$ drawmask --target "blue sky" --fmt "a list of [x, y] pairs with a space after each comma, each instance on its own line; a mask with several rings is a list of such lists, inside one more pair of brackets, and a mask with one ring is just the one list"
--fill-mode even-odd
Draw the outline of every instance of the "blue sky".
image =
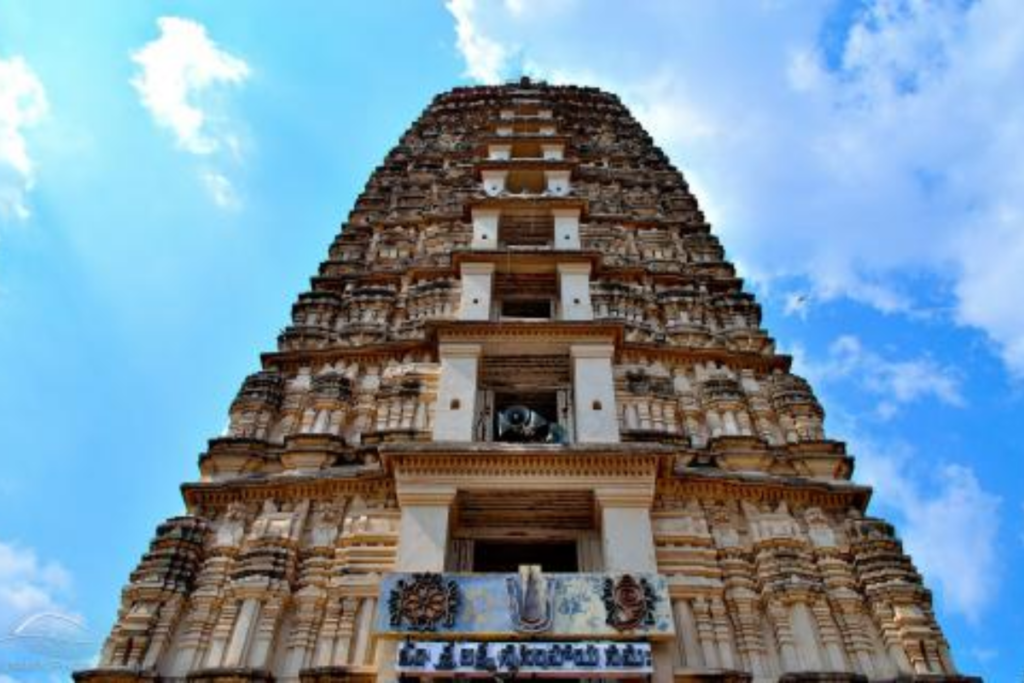
[[[498, 81], [525, 71], [550, 80], [590, 83], [618, 92], [687, 176], [726, 247], [764, 306], [766, 326], [814, 384], [827, 410], [830, 436], [845, 439], [858, 459], [857, 479], [877, 486], [873, 509], [893, 520], [935, 592], [937, 611], [962, 668], [993, 681], [1020, 680], [1023, 589], [1012, 577], [1024, 554], [1022, 446], [1016, 438], [1024, 376], [1024, 229], [1024, 18], [1011, 1], [917, 2], [911, 0], [586, 3], [579, 0], [332, 3], [92, 2], [1, 0], [0, 5], [0, 459], [0, 631], [35, 611], [78, 614], [98, 638], [113, 621], [118, 593], [160, 520], [183, 510], [177, 484], [197, 477], [196, 456], [223, 427], [233, 394], [273, 341], [372, 169], [435, 93], [459, 84]], [[44, 679], [50, 673], [21, 670], [34, 656], [0, 643], [0, 682]]]

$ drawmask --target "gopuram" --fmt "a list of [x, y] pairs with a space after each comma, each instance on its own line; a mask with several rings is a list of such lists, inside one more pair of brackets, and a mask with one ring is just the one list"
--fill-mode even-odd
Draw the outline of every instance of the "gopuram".
[[761, 324], [760, 308], [727, 259], [683, 177], [615, 96], [592, 88], [548, 85], [525, 79], [502, 86], [458, 88], [438, 96], [375, 169], [273, 351], [265, 354], [230, 406], [230, 428], [199, 457], [199, 480], [182, 486], [187, 514], [163, 522], [122, 594], [119, 613], [95, 669], [75, 673], [78, 682], [184, 681], [198, 683], [544, 679], [659, 681], [967, 681], [957, 674], [927, 590], [890, 524], [866, 513], [871, 491], [850, 481], [854, 459], [822, 430], [823, 411], [807, 382], [794, 374]]

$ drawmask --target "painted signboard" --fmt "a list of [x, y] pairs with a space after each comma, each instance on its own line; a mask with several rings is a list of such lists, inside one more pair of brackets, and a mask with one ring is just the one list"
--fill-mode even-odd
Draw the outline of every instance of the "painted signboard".
[[467, 677], [490, 678], [503, 675], [521, 677], [569, 677], [619, 678], [645, 676], [653, 672], [650, 643], [605, 641], [555, 642], [502, 642], [406, 641], [397, 649], [396, 672], [400, 675], [427, 677]]

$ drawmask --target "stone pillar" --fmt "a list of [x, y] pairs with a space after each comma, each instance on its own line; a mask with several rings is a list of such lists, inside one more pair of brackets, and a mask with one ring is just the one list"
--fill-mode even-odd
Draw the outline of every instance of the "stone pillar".
[[618, 503], [607, 504], [599, 500], [601, 511], [603, 550], [605, 570], [611, 572], [656, 572], [655, 551], [653, 541], [648, 507], [637, 504], [622, 505]]
[[[650, 508], [653, 498], [653, 490], [647, 486], [597, 489], [594, 497], [600, 509], [605, 572], [638, 572], [657, 573], [657, 565], [652, 527], [650, 517]], [[673, 679], [673, 644], [670, 640], [652, 643], [655, 672], [652, 680], [656, 683], [670, 683]]]
[[559, 250], [579, 250], [581, 246], [579, 232], [580, 209], [575, 208], [567, 209], [553, 209], [555, 240], [554, 249]]
[[775, 634], [775, 638], [780, 652], [783, 673], [796, 672], [801, 670], [796, 640], [790, 622], [789, 609], [776, 597], [768, 599], [767, 608], [767, 613]]
[[471, 243], [471, 249], [478, 250], [494, 250], [498, 248], [498, 222], [500, 211], [496, 209], [473, 208], [472, 212], [473, 236]]
[[324, 667], [329, 666], [333, 663], [332, 659], [336, 646], [336, 641], [341, 631], [341, 623], [343, 615], [343, 607], [345, 603], [338, 595], [334, 594], [328, 598], [320, 631], [318, 635], [316, 646], [312, 660], [312, 667]]
[[223, 666], [228, 667], [239, 667], [245, 665], [245, 649], [255, 628], [259, 616], [261, 601], [256, 597], [246, 596], [242, 602], [240, 610], [224, 655]]
[[341, 612], [338, 626], [337, 639], [333, 654], [332, 662], [338, 665], [350, 664], [350, 653], [355, 632], [358, 608], [360, 603], [358, 598], [350, 596], [341, 601]]
[[609, 344], [572, 345], [570, 352], [573, 362], [573, 374], [576, 440], [581, 443], [619, 443], [619, 431], [618, 412], [616, 406], [614, 381], [611, 361], [615, 348]]
[[370, 636], [376, 614], [377, 601], [374, 597], [363, 598], [358, 617], [358, 623], [356, 627], [356, 642], [351, 651], [351, 662], [353, 666], [362, 666], [368, 663], [371, 655], [372, 641]]
[[493, 278], [495, 267], [493, 263], [463, 263], [460, 270], [461, 276], [461, 294], [459, 314], [459, 319], [470, 321], [486, 321], [490, 319]]
[[558, 264], [558, 274], [559, 278], [561, 319], [568, 321], [588, 321], [593, 319], [593, 309], [590, 296], [590, 262], [584, 263], [564, 263]]
[[673, 601], [673, 610], [675, 627], [680, 648], [680, 663], [684, 668], [693, 669], [700, 669], [704, 667], [704, 660], [701, 648], [694, 615], [688, 598], [681, 598]]
[[399, 484], [397, 492], [402, 513], [401, 517], [395, 571], [402, 572], [444, 572], [448, 534], [449, 514], [456, 492], [454, 488], [445, 486], [408, 486]]
[[257, 668], [266, 669], [270, 667], [271, 661], [271, 650], [283, 611], [285, 594], [279, 594], [268, 596], [263, 603], [252, 633], [250, 650], [247, 659], [249, 665]]
[[478, 365], [482, 347], [476, 344], [440, 344], [439, 349], [441, 372], [433, 432], [433, 441], [447, 441], [468, 442], [473, 440], [473, 427], [475, 422]]

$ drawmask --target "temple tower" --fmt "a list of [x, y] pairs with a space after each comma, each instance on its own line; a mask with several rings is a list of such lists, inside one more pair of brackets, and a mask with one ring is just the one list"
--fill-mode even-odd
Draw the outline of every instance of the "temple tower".
[[923, 583], [889, 524], [865, 514], [871, 491], [850, 481], [853, 459], [822, 431], [823, 409], [760, 325], [761, 311], [726, 258], [682, 176], [615, 96], [592, 88], [552, 86], [527, 80], [498, 87], [459, 88], [436, 97], [371, 176], [274, 350], [244, 382], [230, 409], [230, 428], [199, 457], [200, 479], [183, 487], [188, 514], [164, 522], [123, 592], [120, 611], [96, 669], [75, 674], [78, 681], [322, 681], [537, 677], [674, 681], [956, 681], [958, 677]]

